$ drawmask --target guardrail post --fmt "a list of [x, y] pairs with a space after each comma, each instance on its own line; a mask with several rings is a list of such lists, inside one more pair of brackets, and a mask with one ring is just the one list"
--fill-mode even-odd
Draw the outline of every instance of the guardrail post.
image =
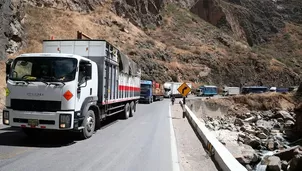
[[185, 109], [186, 101], [186, 97], [183, 97], [183, 107], [182, 105], [183, 109], [183, 118], [185, 118], [186, 112], [186, 107]]

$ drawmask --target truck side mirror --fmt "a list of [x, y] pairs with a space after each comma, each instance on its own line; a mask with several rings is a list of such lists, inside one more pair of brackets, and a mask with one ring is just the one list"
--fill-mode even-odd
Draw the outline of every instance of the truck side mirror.
[[9, 75], [11, 71], [11, 65], [13, 61], [13, 59], [8, 59], [6, 62], [6, 82], [7, 82]]
[[85, 63], [85, 78], [86, 80], [90, 80], [92, 77], [92, 64], [91, 63], [87, 63], [86, 65]]

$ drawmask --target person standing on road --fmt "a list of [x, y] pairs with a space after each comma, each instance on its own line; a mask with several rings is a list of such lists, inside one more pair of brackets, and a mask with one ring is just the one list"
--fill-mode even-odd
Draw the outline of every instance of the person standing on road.
[[173, 104], [174, 106], [175, 98], [172, 94], [171, 98], [172, 106]]

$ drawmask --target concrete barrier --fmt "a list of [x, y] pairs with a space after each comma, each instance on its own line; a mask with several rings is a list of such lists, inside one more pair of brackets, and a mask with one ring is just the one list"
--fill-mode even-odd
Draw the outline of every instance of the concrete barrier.
[[181, 101], [180, 102], [180, 103], [186, 113], [186, 116], [191, 125], [194, 130], [198, 135], [202, 142], [205, 146], [207, 149], [211, 157], [215, 160], [214, 162], [219, 166], [221, 170], [226, 171], [247, 171], [247, 169], [237, 161], [234, 157], [227, 149], [223, 144], [219, 142], [213, 134], [206, 128], [205, 124], [200, 121], [187, 105], [183, 105]]

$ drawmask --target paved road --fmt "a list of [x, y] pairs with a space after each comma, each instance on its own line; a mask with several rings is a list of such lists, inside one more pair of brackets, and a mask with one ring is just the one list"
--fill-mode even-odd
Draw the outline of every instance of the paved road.
[[112, 117], [110, 122], [107, 121], [106, 125], [89, 139], [81, 141], [77, 140], [72, 140], [67, 134], [63, 134], [55, 138], [51, 135], [43, 140], [31, 140], [18, 130], [7, 128], [0, 129], [0, 171], [20, 171], [29, 170], [33, 171], [64, 170], [83, 170], [87, 171], [91, 170], [104, 171], [113, 170], [120, 171], [124, 170], [135, 171], [149, 171], [178, 171], [176, 162], [177, 162], [176, 144], [173, 144], [174, 134], [171, 130], [171, 119], [169, 109], [169, 100], [163, 100], [165, 101], [155, 102], [149, 105], [140, 104], [134, 117], [127, 120], [118, 120]]

